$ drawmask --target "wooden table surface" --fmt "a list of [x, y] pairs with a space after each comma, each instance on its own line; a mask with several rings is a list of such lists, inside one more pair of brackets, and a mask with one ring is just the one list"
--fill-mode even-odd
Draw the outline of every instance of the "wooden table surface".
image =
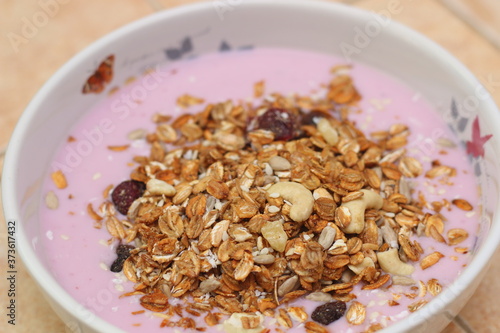
[[[194, 0], [89, 0], [85, 1], [73, 0], [1, 0], [0, 8], [0, 168], [5, 149], [17, 120], [28, 103], [37, 91], [54, 72], [74, 55], [100, 37], [130, 22], [156, 11], [198, 1]], [[500, 0], [343, 0], [350, 5], [378, 12], [387, 10], [391, 3], [397, 3], [401, 9], [398, 14], [393, 14], [392, 18], [422, 33], [438, 43], [454, 55], [470, 69], [494, 96], [500, 106]], [[48, 305], [36, 287], [34, 282], [18, 260], [17, 291], [17, 311], [16, 326], [9, 325], [5, 314], [7, 303], [5, 272], [1, 273], [0, 286], [0, 332], [69, 332]], [[445, 333], [478, 332], [500, 332], [500, 278], [500, 255], [499, 251], [481, 286], [459, 315], [446, 329]], [[5, 224], [0, 206], [0, 266], [4, 272], [7, 254], [7, 237]], [[236, 3], [231, 0], [210, 0], [214, 2]], [[37, 23], [29, 29], [30, 23]]]

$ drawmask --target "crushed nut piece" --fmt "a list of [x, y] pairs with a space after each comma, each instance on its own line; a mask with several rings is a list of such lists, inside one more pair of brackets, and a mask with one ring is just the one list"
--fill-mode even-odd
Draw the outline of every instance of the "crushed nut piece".
[[53, 172], [51, 175], [51, 177], [54, 183], [58, 189], [63, 189], [67, 187], [67, 182], [66, 178], [64, 174], [61, 170], [60, 170]]
[[46, 194], [45, 199], [45, 203], [48, 208], [54, 210], [58, 208], [59, 206], [59, 200], [57, 196], [53, 191], [50, 191]]

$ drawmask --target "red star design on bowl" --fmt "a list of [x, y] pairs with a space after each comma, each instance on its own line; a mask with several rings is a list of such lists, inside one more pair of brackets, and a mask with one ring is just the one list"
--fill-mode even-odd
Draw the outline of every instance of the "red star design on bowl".
[[476, 158], [480, 156], [484, 158], [484, 144], [493, 136], [490, 134], [485, 136], [481, 136], [480, 132], [480, 128], [479, 121], [477, 115], [472, 126], [472, 136], [471, 141], [467, 141], [466, 144], [467, 153], [471, 155]]

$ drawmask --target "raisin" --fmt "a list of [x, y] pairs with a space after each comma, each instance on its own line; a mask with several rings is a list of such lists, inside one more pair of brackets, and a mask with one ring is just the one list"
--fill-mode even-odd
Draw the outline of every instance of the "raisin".
[[272, 131], [275, 135], [275, 140], [289, 140], [297, 136], [297, 132], [298, 126], [296, 117], [291, 113], [284, 109], [275, 108], [271, 108], [257, 118], [257, 128]]
[[112, 193], [112, 201], [118, 211], [119, 212], [124, 215], [127, 215], [128, 210], [131, 205], [134, 201], [142, 196], [147, 186], [142, 182], [137, 181], [133, 180], [128, 180], [123, 182], [116, 186]]
[[116, 249], [117, 258], [112, 264], [110, 268], [111, 271], [116, 273], [122, 271], [125, 260], [130, 256], [130, 251], [135, 248], [131, 245], [124, 245], [120, 244]]
[[129, 257], [130, 255], [130, 251], [135, 247], [131, 245], [126, 245], [120, 244], [116, 249], [116, 253], [119, 257], [124, 255], [125, 259]]
[[122, 271], [124, 263], [126, 259], [123, 259], [119, 257], [118, 258], [114, 260], [110, 268], [111, 272], [113, 272], [117, 273]]
[[326, 303], [316, 308], [311, 315], [311, 318], [315, 321], [323, 325], [328, 325], [333, 322], [339, 319], [343, 316], [346, 311], [346, 303], [341, 301], [336, 301], [332, 302]]

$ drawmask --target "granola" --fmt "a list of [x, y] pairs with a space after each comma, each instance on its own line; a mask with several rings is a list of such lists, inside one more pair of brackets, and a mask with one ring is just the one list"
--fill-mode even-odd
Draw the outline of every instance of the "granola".
[[[324, 97], [269, 95], [256, 106], [226, 102], [208, 105], [196, 114], [184, 114], [175, 119], [165, 116], [155, 116], [156, 131], [147, 135], [140, 129], [130, 135], [145, 138], [151, 146], [150, 156], [135, 156], [137, 167], [132, 171], [129, 182], [142, 183], [145, 190], [125, 204], [113, 201], [122, 215], [106, 200], [97, 212], [89, 204], [88, 209], [97, 228], [103, 223], [112, 237], [120, 242], [134, 245], [125, 258], [120, 257], [124, 275], [135, 284], [134, 290], [125, 295], [140, 295], [141, 306], [163, 318], [160, 326], [188, 328], [203, 331], [191, 317], [202, 317], [208, 326], [223, 325], [227, 332], [263, 332], [265, 317], [272, 317], [283, 330], [302, 324], [308, 332], [327, 332], [325, 327], [309, 319], [310, 315], [293, 301], [303, 297], [322, 303], [347, 304], [346, 320], [356, 326], [366, 321], [366, 305], [356, 301], [355, 287], [370, 290], [388, 288], [392, 285], [422, 286], [435, 296], [442, 290], [436, 279], [425, 283], [411, 278], [415, 263], [425, 269], [437, 264], [443, 256], [439, 251], [426, 255], [415, 236], [431, 237], [438, 242], [457, 245], [469, 236], [463, 229], [452, 229], [443, 237], [444, 221], [439, 211], [445, 204], [438, 202], [428, 203], [423, 196], [415, 196], [409, 180], [421, 175], [446, 182], [456, 174], [456, 169], [436, 162], [427, 172], [417, 159], [405, 154], [410, 130], [405, 124], [395, 124], [385, 131], [366, 136], [347, 116], [361, 98], [349, 75], [335, 71]], [[177, 99], [182, 108], [203, 104], [204, 100], [186, 94]], [[462, 198], [451, 202], [462, 210], [471, 210], [472, 206]], [[256, 99], [264, 95], [265, 81], [260, 81], [254, 86]], [[413, 312], [427, 303], [422, 299], [414, 302], [408, 309]], [[54, 181], [62, 188], [62, 176], [54, 173]], [[115, 151], [127, 149], [128, 145], [108, 147]], [[115, 188], [111, 194], [116, 201], [117, 192]], [[184, 300], [174, 304], [171, 298]]]

